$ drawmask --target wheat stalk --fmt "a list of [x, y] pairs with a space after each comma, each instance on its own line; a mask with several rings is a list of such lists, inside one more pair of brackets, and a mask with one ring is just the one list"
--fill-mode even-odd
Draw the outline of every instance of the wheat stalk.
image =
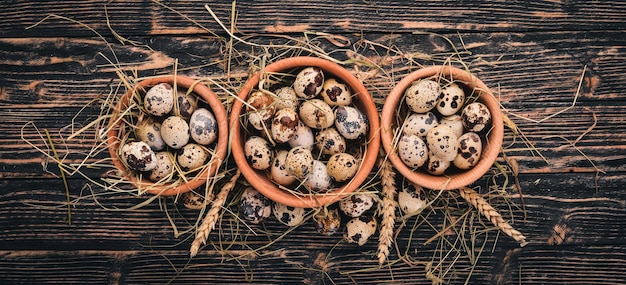
[[394, 228], [396, 203], [395, 198], [396, 194], [395, 175], [391, 165], [388, 161], [384, 160], [384, 155], [383, 158], [379, 159], [379, 164], [381, 168], [382, 199], [381, 226], [379, 233], [379, 241], [377, 254], [379, 266], [381, 266], [387, 259], [389, 255], [389, 249], [392, 243], [393, 233]]
[[201, 224], [198, 228], [195, 239], [192, 243], [190, 250], [191, 257], [194, 257], [198, 252], [200, 246], [206, 244], [206, 241], [210, 232], [214, 229], [219, 216], [220, 209], [222, 208], [228, 196], [229, 192], [233, 189], [240, 174], [238, 169], [232, 178], [231, 178], [229, 182], [224, 185], [214, 201], [212, 202], [212, 206], [203, 220]]
[[476, 192], [472, 189], [467, 187], [462, 187], [459, 191], [460, 194], [465, 200], [478, 209], [479, 212], [489, 220], [498, 228], [503, 232], [514, 239], [519, 243], [521, 247], [525, 246], [527, 244], [526, 237], [522, 235], [519, 231], [515, 230], [511, 225], [504, 221], [502, 217], [487, 201], [483, 199], [481, 195]]

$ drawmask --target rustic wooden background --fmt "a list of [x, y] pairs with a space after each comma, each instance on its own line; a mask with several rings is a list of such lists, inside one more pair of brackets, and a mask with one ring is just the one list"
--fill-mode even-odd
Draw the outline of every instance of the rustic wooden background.
[[[199, 213], [173, 206], [170, 199], [157, 200], [138, 210], [126, 209], [148, 198], [119, 194], [90, 199], [87, 180], [76, 174], [68, 179], [71, 199], [83, 198], [72, 205], [69, 225], [64, 187], [55, 164], [44, 165], [45, 156], [26, 141], [47, 150], [39, 131], [48, 130], [70, 162], [80, 158], [95, 142], [93, 134], [63, 143], [69, 131], [61, 128], [72, 124], [74, 115], [91, 101], [109, 93], [118, 76], [104, 59], [113, 55], [99, 34], [110, 44], [120, 62], [127, 63], [142, 76], [171, 72], [174, 58], [178, 60], [180, 73], [192, 76], [224, 76], [223, 62], [224, 47], [209, 31], [228, 37], [204, 8], [205, 1], [31, 1], [7, 0], [0, 2], [0, 221], [0, 284], [74, 284], [213, 283], [400, 284], [430, 284], [426, 263], [445, 253], [435, 243], [423, 244], [437, 232], [414, 217], [398, 235], [399, 249], [415, 263], [400, 261], [378, 269], [375, 257], [376, 239], [361, 247], [342, 243], [340, 235], [320, 237], [309, 222], [267, 248], [262, 247], [287, 229], [273, 219], [255, 228], [256, 236], [243, 226], [235, 232], [236, 219], [226, 214], [219, 232], [211, 234], [210, 241], [222, 251], [207, 246], [195, 259], [189, 259], [190, 233], [175, 237], [166, 213], [182, 228], [195, 221]], [[369, 48], [359, 51], [374, 61], [383, 58], [389, 45], [413, 55], [451, 53], [451, 46], [431, 32], [450, 38], [456, 47], [464, 47], [464, 59], [471, 63], [472, 71], [497, 93], [505, 108], [537, 121], [566, 108], [562, 114], [540, 123], [512, 118], [548, 162], [522, 149], [508, 153], [520, 163], [519, 177], [527, 214], [525, 221], [520, 207], [498, 209], [528, 237], [529, 244], [523, 248], [493, 229], [481, 235], [457, 259], [445, 257], [444, 268], [454, 268], [442, 276], [446, 284], [620, 284], [626, 283], [626, 194], [624, 190], [626, 166], [626, 1], [341, 1], [321, 1], [237, 1], [237, 33], [258, 44], [277, 40], [277, 34], [303, 38], [305, 32], [327, 33], [351, 42], [345, 49], [359, 50], [358, 42]], [[228, 27], [232, 10], [231, 1], [211, 1], [210, 7]], [[392, 85], [372, 80], [373, 94], [382, 98]], [[77, 123], [91, 119], [99, 111], [94, 107], [75, 119]], [[246, 75], [247, 62], [233, 62], [233, 73]], [[441, 228], [441, 212], [431, 210], [428, 219]], [[470, 215], [478, 230], [490, 228], [488, 222]], [[51, 13], [81, 22], [84, 26], [55, 16], [27, 30]], [[520, 195], [509, 186], [512, 204], [520, 206]], [[340, 48], [320, 38], [320, 45], [328, 51]], [[97, 179], [103, 170], [85, 170], [86, 174]], [[115, 33], [138, 44], [116, 40]], [[382, 45], [378, 48], [362, 44], [368, 41]], [[421, 223], [417, 231], [410, 230], [414, 223]], [[581, 75], [584, 82], [576, 96]], [[469, 207], [460, 201], [454, 207]], [[395, 249], [390, 259], [398, 261]], [[513, 148], [524, 146], [517, 140]]]

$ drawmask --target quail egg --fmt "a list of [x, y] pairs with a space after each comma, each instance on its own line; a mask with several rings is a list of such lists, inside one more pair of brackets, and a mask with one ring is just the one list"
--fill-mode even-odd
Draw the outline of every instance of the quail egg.
[[322, 162], [318, 160], [314, 160], [312, 166], [311, 170], [309, 174], [303, 184], [308, 187], [308, 189], [314, 192], [319, 192], [323, 193], [330, 189], [333, 183], [332, 179], [328, 174], [326, 165]]
[[371, 209], [374, 204], [374, 197], [370, 194], [356, 193], [358, 194], [351, 195], [341, 200], [339, 204], [341, 211], [348, 216], [354, 218], [360, 216], [368, 210]]
[[[199, 210], [205, 207], [206, 205], [204, 197], [193, 191], [188, 191], [190, 192], [185, 192], [181, 194], [181, 200], [183, 204], [186, 208], [195, 210]], [[208, 199], [211, 200], [213, 199]]]
[[458, 153], [453, 162], [456, 167], [460, 169], [469, 169], [475, 166], [478, 162], [480, 158], [482, 150], [482, 144], [480, 136], [477, 134], [472, 132], [468, 132], [459, 137], [458, 142]]
[[471, 132], [479, 133], [487, 130], [491, 122], [491, 114], [487, 106], [479, 102], [475, 102], [467, 105], [463, 110], [461, 116], [463, 125], [465, 129]]
[[290, 149], [285, 159], [285, 164], [287, 168], [287, 172], [292, 175], [298, 179], [303, 180], [312, 172], [313, 168], [314, 160], [313, 156], [311, 152], [308, 148], [302, 147], [297, 147]]
[[217, 139], [218, 127], [217, 121], [214, 116], [212, 112], [204, 108], [200, 108], [192, 113], [189, 123], [191, 138], [199, 144], [204, 145], [208, 145], [212, 143]]
[[172, 158], [169, 152], [163, 151], [155, 154], [157, 166], [150, 171], [149, 179], [154, 182], [157, 182], [163, 180], [171, 175], [173, 171], [174, 167], [174, 163]]
[[331, 78], [324, 81], [323, 88], [321, 94], [325, 102], [331, 106], [346, 106], [351, 104], [352, 100], [351, 93], [349, 88], [346, 84], [339, 82], [333, 78]]
[[431, 129], [427, 134], [426, 140], [430, 153], [441, 160], [452, 161], [456, 157], [458, 145], [457, 137], [454, 133], [452, 129], [447, 126], [442, 125], [438, 125]]
[[444, 160], [440, 158], [433, 155], [431, 155], [428, 161], [427, 168], [426, 166], [427, 170], [430, 174], [437, 175], [443, 175], [447, 169], [450, 165], [450, 161]]
[[166, 115], [172, 110], [174, 103], [173, 89], [171, 85], [167, 83], [160, 83], [150, 88], [146, 93], [144, 100], [144, 107], [149, 114], [160, 117]]
[[315, 137], [315, 143], [316, 147], [320, 150], [322, 154], [331, 155], [344, 152], [347, 148], [345, 139], [339, 133], [335, 128], [331, 127], [320, 131]]
[[312, 128], [319, 129], [323, 129], [332, 126], [335, 120], [335, 116], [330, 106], [322, 100], [318, 99], [310, 99], [302, 103], [299, 110], [299, 117], [302, 122], [306, 125]]
[[264, 170], [270, 167], [273, 160], [273, 151], [270, 145], [264, 138], [257, 136], [252, 136], [244, 143], [244, 153], [247, 161], [251, 166], [253, 168], [259, 170]]
[[300, 121], [299, 120], [296, 130], [293, 135], [289, 140], [288, 143], [292, 148], [299, 146], [305, 147], [312, 150], [314, 143], [315, 145], [315, 140], [313, 132], [310, 128]]
[[244, 220], [253, 224], [258, 224], [262, 222], [270, 216], [272, 211], [271, 202], [269, 199], [252, 187], [247, 187], [243, 192], [241, 197], [240, 204], [240, 212]]
[[141, 121], [138, 126], [136, 133], [137, 139], [138, 139], [148, 144], [153, 151], [160, 151], [165, 149], [166, 145], [161, 135], [161, 123], [155, 121], [151, 118], [149, 118]]
[[336, 109], [335, 114], [335, 126], [337, 130], [341, 135], [347, 139], [352, 140], [359, 139], [365, 137], [368, 131], [368, 121], [365, 115], [361, 111], [356, 108], [348, 106], [341, 106]]
[[301, 224], [304, 220], [306, 213], [304, 208], [293, 207], [278, 203], [274, 203], [272, 209], [273, 207], [273, 213], [276, 219], [283, 224], [290, 227], [297, 226]]
[[362, 216], [355, 218], [351, 219], [346, 225], [343, 236], [345, 240], [349, 243], [355, 243], [361, 246], [365, 244], [372, 235], [376, 232], [377, 222], [375, 218], [370, 216]]
[[170, 116], [164, 120], [161, 126], [161, 136], [167, 145], [174, 149], [180, 149], [189, 142], [190, 134], [189, 130], [189, 126], [185, 120], [179, 117], [175, 116]]
[[405, 101], [410, 110], [416, 113], [425, 113], [431, 110], [436, 106], [438, 98], [441, 92], [441, 88], [438, 82], [428, 79], [424, 79], [414, 82], [405, 92]]
[[291, 108], [284, 108], [277, 111], [274, 116], [272, 121], [271, 128], [271, 133], [272, 137], [276, 142], [281, 143], [285, 143], [289, 141], [294, 135], [298, 127], [299, 120], [297, 112]]
[[288, 152], [287, 150], [279, 150], [276, 155], [272, 164], [270, 171], [270, 176], [273, 181], [283, 186], [287, 186], [296, 182], [296, 178], [288, 173], [286, 166], [286, 159]]
[[276, 109], [274, 104], [274, 98], [270, 95], [261, 91], [257, 91], [250, 94], [246, 101], [247, 103], [246, 109], [248, 116], [248, 121], [254, 128], [258, 130], [262, 130], [266, 127], [269, 128], [269, 123], [272, 118], [274, 114]]
[[153, 169], [157, 166], [157, 163], [155, 154], [148, 145], [144, 142], [140, 141], [130, 142], [123, 145], [121, 151], [121, 157], [126, 163], [130, 169], [141, 171], [149, 171]]
[[189, 143], [182, 148], [179, 152], [177, 156], [177, 161], [180, 166], [184, 169], [188, 170], [192, 170], [197, 169], [203, 166], [205, 162], [208, 158], [209, 154], [202, 146], [193, 143]]
[[398, 143], [397, 149], [399, 158], [403, 161], [403, 163], [409, 167], [409, 168], [416, 169], [420, 167], [425, 164], [428, 159], [428, 149], [425, 142], [417, 135], [403, 135], [400, 139]]
[[438, 112], [443, 116], [449, 116], [454, 114], [458, 112], [462, 107], [464, 103], [465, 98], [465, 94], [463, 89], [456, 83], [452, 83], [444, 87], [443, 87], [439, 96], [437, 105], [436, 107]]
[[189, 119], [197, 108], [197, 98], [191, 93], [187, 94], [179, 91], [176, 96], [176, 105], [173, 109], [174, 111], [174, 115], [187, 119]]
[[317, 231], [324, 236], [328, 236], [332, 235], [338, 231], [341, 226], [341, 218], [338, 209], [329, 209], [325, 208], [320, 210], [314, 217], [314, 224]]
[[294, 89], [290, 87], [282, 87], [274, 91], [274, 92], [277, 97], [274, 101], [275, 101], [275, 106], [277, 110], [285, 108], [290, 108], [297, 111], [299, 104], [298, 97], [296, 94]]
[[459, 137], [464, 133], [464, 129], [463, 124], [461, 118], [461, 116], [456, 114], [450, 116], [444, 117], [440, 120], [440, 124], [445, 125], [451, 128], [456, 136]]
[[424, 189], [420, 186], [410, 182], [399, 190], [397, 198], [399, 207], [405, 215], [410, 216], [416, 215], [422, 212], [422, 210], [426, 207], [427, 203], [426, 194]]
[[428, 131], [434, 127], [439, 124], [438, 120], [434, 113], [430, 112], [425, 113], [413, 113], [409, 115], [405, 121], [402, 131], [402, 134], [407, 135], [417, 135], [421, 138], [425, 138]]
[[344, 182], [350, 180], [357, 172], [359, 168], [359, 164], [357, 160], [353, 155], [346, 153], [336, 153], [330, 157], [326, 165], [328, 174], [337, 182]]
[[299, 97], [307, 99], [311, 99], [320, 93], [322, 89], [324, 80], [324, 76], [323, 72], [320, 68], [316, 67], [307, 67], [300, 71], [296, 76], [293, 86], [294, 90]]

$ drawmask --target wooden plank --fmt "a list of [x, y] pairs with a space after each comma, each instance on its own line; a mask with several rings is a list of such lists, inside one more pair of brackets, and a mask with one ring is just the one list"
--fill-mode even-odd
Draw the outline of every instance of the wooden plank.
[[[569, 1], [565, 2], [543, 1], [476, 1], [459, 3], [455, 1], [393, 1], [345, 1], [340, 4], [326, 0], [322, 1], [293, 1], [288, 5], [278, 5], [273, 1], [239, 1], [236, 6], [237, 16], [237, 30], [246, 33], [297, 33], [310, 31], [319, 32], [411, 32], [417, 30], [440, 31], [504, 31], [587, 30], [624, 29], [626, 5], [619, 1]], [[132, 37], [137, 35], [208, 34], [206, 30], [223, 34], [222, 30], [212, 18], [204, 7], [205, 1], [162, 1], [178, 14], [154, 1], [140, 0], [113, 1], [106, 6], [100, 1], [91, 0], [78, 3], [68, 2], [34, 4], [27, 1], [3, 1], [0, 7], [6, 15], [0, 22], [0, 35], [4, 37], [23, 36], [88, 36], [92, 33], [84, 29], [67, 29], [68, 25], [77, 26], [64, 20], [52, 19], [35, 28], [28, 30], [24, 28], [34, 25], [47, 15], [54, 14], [74, 19], [83, 23], [106, 35], [111, 35], [107, 21], [107, 14], [110, 27], [123, 36]], [[227, 26], [232, 12], [231, 1], [213, 1], [209, 6]], [[190, 20], [196, 21], [199, 25], [193, 24]], [[186, 19], [177, 13], [185, 14]]]

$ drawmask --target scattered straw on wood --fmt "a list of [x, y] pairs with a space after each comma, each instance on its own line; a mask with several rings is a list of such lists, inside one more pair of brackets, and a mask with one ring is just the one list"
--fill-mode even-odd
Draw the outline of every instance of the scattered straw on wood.
[[379, 241], [377, 254], [379, 266], [381, 266], [387, 259], [389, 255], [389, 249], [393, 241], [393, 236], [395, 221], [396, 202], [395, 197], [397, 193], [395, 182], [395, 174], [391, 165], [388, 161], [384, 159], [384, 152], [379, 160], [379, 164], [381, 168], [382, 199], [381, 222], [381, 227], [379, 233]]
[[206, 244], [206, 241], [210, 232], [214, 229], [216, 224], [219, 219], [220, 210], [223, 206], [231, 190], [235, 188], [236, 182], [240, 175], [240, 171], [238, 169], [229, 182], [224, 185], [214, 201], [213, 202], [211, 207], [198, 229], [194, 240], [191, 245], [190, 252], [191, 257], [196, 256], [199, 250], [200, 246]]
[[522, 247], [527, 244], [526, 237], [516, 230], [502, 218], [502, 217], [487, 201], [482, 198], [482, 196], [472, 189], [467, 187], [462, 187], [459, 191], [460, 194], [465, 200], [478, 209], [478, 211], [495, 225], [499, 229], [506, 234], [511, 237], [519, 243]]

